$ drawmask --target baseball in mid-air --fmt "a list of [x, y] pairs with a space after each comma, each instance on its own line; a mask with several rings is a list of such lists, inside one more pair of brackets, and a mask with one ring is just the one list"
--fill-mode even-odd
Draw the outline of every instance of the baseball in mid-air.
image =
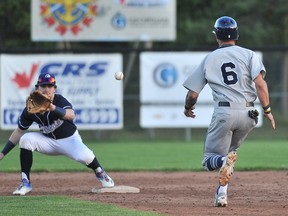
[[115, 79], [117, 80], [121, 80], [125, 77], [124, 76], [123, 72], [116, 72], [115, 75]]

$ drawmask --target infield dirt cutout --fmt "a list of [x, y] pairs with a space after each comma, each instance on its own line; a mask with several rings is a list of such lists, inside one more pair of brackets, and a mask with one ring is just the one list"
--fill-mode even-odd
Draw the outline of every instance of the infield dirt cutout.
[[[131, 209], [161, 213], [166, 215], [181, 216], [227, 215], [231, 216], [238, 215], [248, 216], [252, 215], [279, 216], [283, 216], [288, 215], [288, 171], [235, 172], [230, 183], [228, 199], [228, 206], [224, 208], [213, 207], [212, 205], [217, 184], [217, 172], [108, 172], [113, 179], [116, 186], [125, 185], [141, 189], [139, 193], [91, 193], [92, 188], [102, 187], [98, 181], [97, 181], [93, 172], [73, 173], [41, 173], [31, 172], [31, 179], [33, 186], [33, 191], [26, 196], [57, 195], [63, 195], [79, 199], [95, 202], [107, 203]], [[18, 187], [20, 178], [20, 173], [0, 173], [1, 184], [0, 185], [0, 196], [11, 196], [13, 191]]]

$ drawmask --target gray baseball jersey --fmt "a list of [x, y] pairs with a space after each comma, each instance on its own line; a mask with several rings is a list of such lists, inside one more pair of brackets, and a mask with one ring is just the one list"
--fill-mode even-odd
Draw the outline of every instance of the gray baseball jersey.
[[258, 76], [261, 71], [263, 71], [265, 77], [265, 68], [262, 62], [258, 57], [255, 52], [235, 45], [236, 46], [231, 46], [220, 48], [207, 55], [196, 70], [192, 72], [183, 85], [188, 89], [199, 93], [204, 87], [207, 82], [212, 89], [214, 101], [225, 101], [238, 102], [255, 101], [257, 97], [255, 87], [253, 80]]
[[[215, 107], [211, 122], [208, 128], [204, 149], [204, 156], [203, 165], [208, 157], [215, 155], [220, 155], [224, 156], [229, 152], [237, 149], [252, 129], [256, 126], [256, 122], [248, 116], [248, 111], [255, 108], [251, 105], [247, 106], [247, 102], [255, 102], [257, 95], [255, 85], [253, 81], [259, 74], [262, 71], [263, 76], [265, 76], [265, 67], [254, 51], [234, 45], [219, 48], [207, 55], [198, 67], [188, 77], [183, 84], [184, 87], [195, 92], [200, 93], [207, 83], [212, 88], [213, 99], [215, 103]], [[224, 102], [224, 106], [220, 106], [219, 102]]]

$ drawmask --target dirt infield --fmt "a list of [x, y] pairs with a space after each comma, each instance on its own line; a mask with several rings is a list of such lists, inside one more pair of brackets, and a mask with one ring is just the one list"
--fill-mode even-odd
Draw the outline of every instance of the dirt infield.
[[[273, 171], [267, 171], [263, 172], [235, 172], [230, 184], [228, 204], [227, 208], [220, 208], [212, 207], [213, 198], [217, 185], [217, 172], [134, 172], [130, 173], [120, 172], [109, 172], [117, 185], [127, 185], [140, 188], [140, 193], [136, 194], [99, 194], [91, 193], [91, 189], [96, 186], [100, 186], [99, 182], [95, 180], [94, 174], [89, 172], [81, 173], [32, 173], [31, 175], [33, 186], [33, 190], [29, 196], [50, 195], [64, 195], [84, 200], [114, 204], [122, 207], [153, 212], [163, 213], [167, 215], [179, 216], [202, 215], [241, 215], [245, 216], [256, 215], [279, 216], [288, 215], [288, 171], [275, 172]], [[0, 191], [0, 196], [10, 196], [12, 191], [19, 185], [20, 174], [16, 173], [0, 173], [1, 178]]]

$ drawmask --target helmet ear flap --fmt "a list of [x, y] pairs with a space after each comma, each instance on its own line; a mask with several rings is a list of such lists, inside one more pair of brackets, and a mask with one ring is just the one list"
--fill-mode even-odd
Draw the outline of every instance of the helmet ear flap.
[[215, 31], [216, 35], [217, 38], [224, 41], [233, 40], [238, 40], [238, 36], [239, 37], [237, 29], [222, 29]]

